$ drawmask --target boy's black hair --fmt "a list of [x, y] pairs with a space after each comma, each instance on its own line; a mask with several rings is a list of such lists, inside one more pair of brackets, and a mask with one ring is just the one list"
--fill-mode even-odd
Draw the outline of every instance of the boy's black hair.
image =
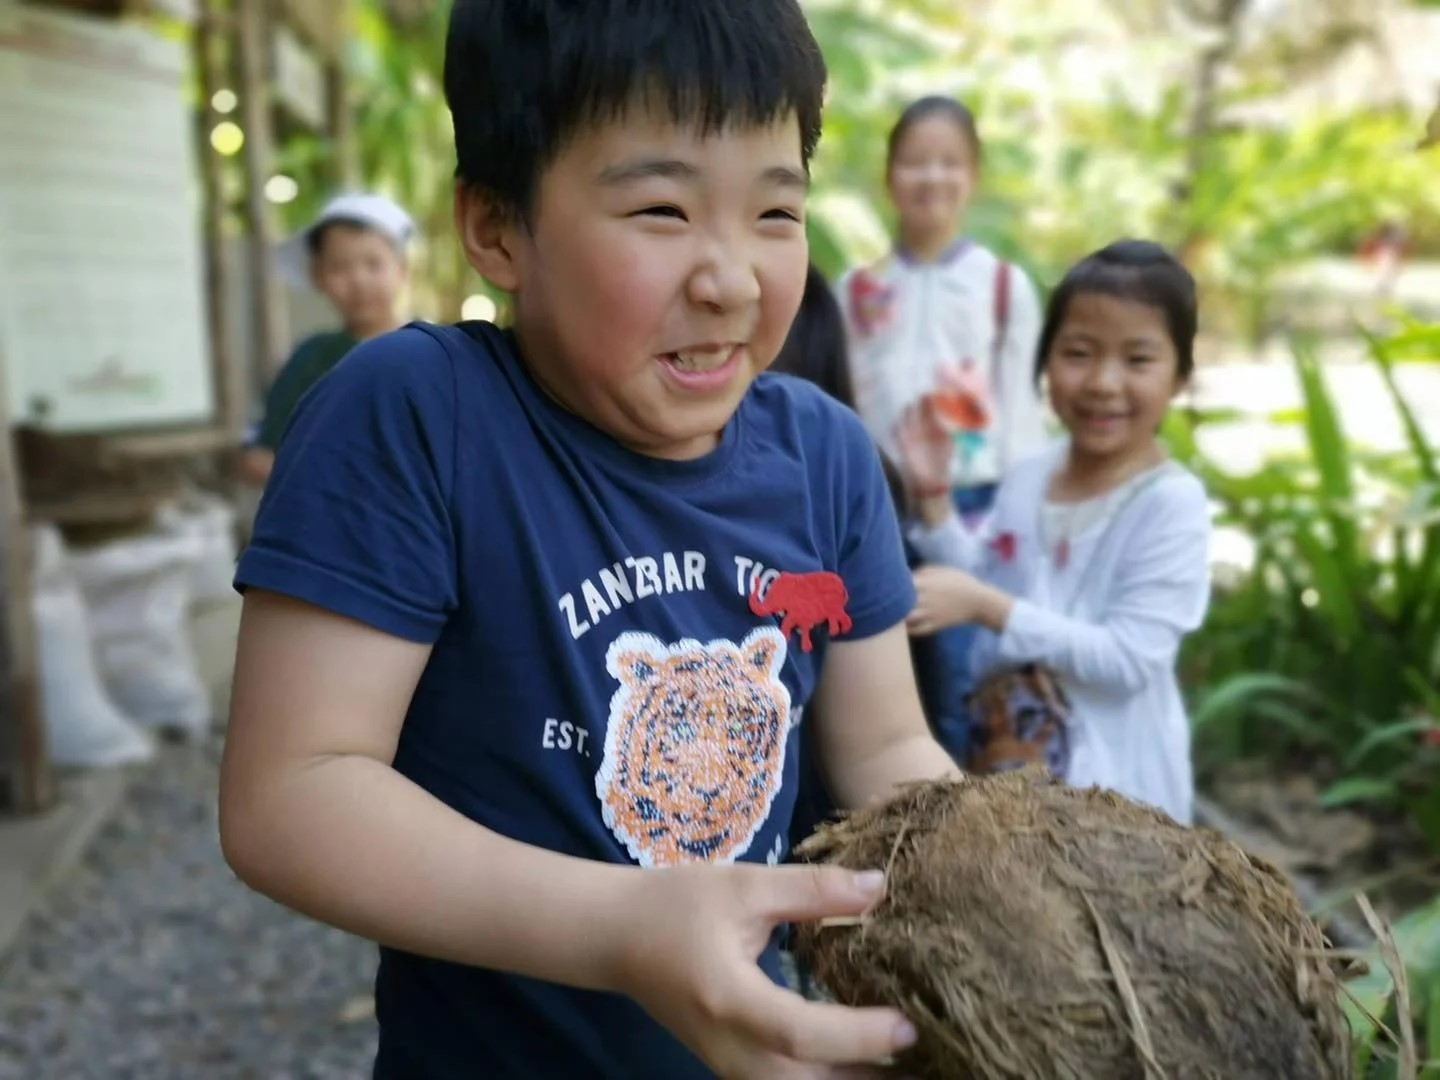
[[1188, 381], [1194, 370], [1194, 343], [1198, 326], [1197, 286], [1190, 272], [1166, 249], [1151, 241], [1123, 240], [1111, 244], [1080, 261], [1065, 276], [1050, 298], [1040, 337], [1036, 365], [1036, 380], [1043, 376], [1054, 343], [1074, 298], [1085, 293], [1098, 293], [1151, 306], [1163, 313], [1177, 357], [1179, 377]]
[[[837, 299], [820, 270], [812, 263], [809, 268], [800, 307], [789, 334], [770, 370], [798, 377], [814, 384], [828, 395], [854, 411], [856, 405], [850, 369], [848, 346], [843, 314]], [[886, 455], [880, 452], [881, 465], [892, 500], [899, 514], [904, 517], [908, 510], [908, 499], [900, 472]]]
[[[373, 232], [378, 235], [385, 236], [382, 230], [377, 229], [372, 223], [356, 218], [337, 217], [328, 219], [305, 234], [305, 242], [308, 253], [312, 260], [318, 257], [323, 250], [326, 238], [335, 227], [342, 227], [367, 232]], [[393, 245], [393, 241], [387, 236], [385, 239]]]
[[886, 173], [887, 177], [893, 168], [897, 152], [904, 137], [914, 125], [933, 116], [942, 116], [954, 121], [970, 144], [975, 165], [979, 165], [982, 159], [983, 145], [974, 115], [968, 107], [956, 99], [942, 95], [931, 95], [916, 100], [904, 110], [892, 128], [887, 142]]
[[799, 122], [802, 158], [807, 166], [819, 138], [827, 68], [797, 0], [455, 0], [450, 17], [445, 64], [445, 92], [454, 122], [459, 181], [491, 198], [500, 212], [529, 220], [540, 175], [578, 129], [614, 119], [640, 101], [665, 109], [677, 123], [695, 123], [704, 134], [716, 133], [733, 123], [765, 124], [795, 112]]

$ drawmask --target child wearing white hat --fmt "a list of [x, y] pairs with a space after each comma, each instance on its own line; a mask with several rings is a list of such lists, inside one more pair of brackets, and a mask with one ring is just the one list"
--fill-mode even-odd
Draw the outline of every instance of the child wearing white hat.
[[253, 485], [264, 486], [273, 467], [275, 451], [296, 406], [304, 395], [359, 343], [393, 330], [403, 324], [397, 306], [408, 276], [407, 251], [416, 231], [411, 216], [389, 199], [377, 194], [353, 193], [336, 196], [310, 225], [286, 242], [279, 251], [281, 270], [295, 285], [309, 285], [326, 296], [338, 314], [341, 328], [313, 335], [299, 344], [280, 372], [266, 396], [264, 414], [242, 459], [242, 476]]

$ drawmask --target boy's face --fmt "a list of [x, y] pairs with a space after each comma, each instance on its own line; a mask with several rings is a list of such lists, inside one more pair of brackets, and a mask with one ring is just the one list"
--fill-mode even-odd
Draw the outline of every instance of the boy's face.
[[330, 299], [348, 328], [364, 333], [387, 329], [394, 323], [396, 306], [407, 276], [404, 260], [391, 241], [377, 231], [342, 223], [327, 225], [313, 262], [313, 275], [316, 288]]
[[[806, 182], [797, 120], [791, 115], [769, 126], [727, 128], [708, 137], [638, 107], [620, 119], [576, 134], [541, 177], [530, 228], [521, 223], [500, 225], [488, 256], [471, 251], [483, 273], [515, 296], [515, 326], [531, 372], [553, 398], [634, 450], [656, 457], [686, 459], [709, 453], [754, 378], [770, 364], [782, 346], [803, 294], [809, 254], [803, 225]], [[472, 235], [486, 212], [461, 195], [461, 228]]]

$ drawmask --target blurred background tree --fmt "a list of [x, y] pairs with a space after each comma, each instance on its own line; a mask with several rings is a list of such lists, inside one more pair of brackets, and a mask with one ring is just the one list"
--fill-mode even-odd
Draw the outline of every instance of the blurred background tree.
[[[1315, 255], [1350, 251], [1367, 231], [1388, 220], [1403, 221], [1417, 250], [1440, 250], [1440, 187], [1430, 182], [1440, 164], [1440, 147], [1420, 148], [1425, 118], [1394, 52], [1415, 4], [1392, 0], [1116, 0], [1087, 9], [1035, 0], [985, 0], [960, 6], [940, 0], [809, 0], [806, 6], [832, 71], [825, 134], [817, 161], [811, 230], [814, 258], [830, 274], [885, 250], [890, 224], [882, 177], [884, 135], [906, 101], [926, 92], [954, 92], [975, 107], [986, 143], [985, 183], [970, 218], [971, 232], [1050, 283], [1079, 254], [1121, 234], [1149, 234], [1182, 250], [1208, 288], [1207, 310], [1217, 328], [1254, 339], [1270, 325], [1273, 288], [1285, 269]], [[487, 291], [467, 268], [449, 234], [453, 150], [441, 79], [447, 5], [360, 0], [351, 50], [360, 173], [365, 184], [387, 191], [414, 212], [427, 240], [417, 262], [417, 311], [438, 318], [456, 318], [467, 297]], [[281, 166], [301, 187], [286, 215], [298, 224], [324, 199], [328, 146], [300, 135], [285, 146]], [[1357, 92], [1337, 99], [1327, 84], [1356, 71], [1367, 73]]]

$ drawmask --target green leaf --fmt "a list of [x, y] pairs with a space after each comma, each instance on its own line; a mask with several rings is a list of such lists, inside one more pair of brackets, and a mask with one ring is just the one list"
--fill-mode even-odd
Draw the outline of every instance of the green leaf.
[[1321, 799], [1321, 804], [1324, 808], [1331, 809], [1363, 802], [1393, 802], [1401, 795], [1400, 788], [1394, 781], [1368, 777], [1351, 777], [1339, 781], [1326, 790]]
[[1322, 493], [1332, 510], [1331, 523], [1335, 531], [1335, 547], [1340, 568], [1345, 570], [1356, 549], [1356, 537], [1353, 522], [1337, 508], [1351, 506], [1354, 501], [1353, 471], [1346, 438], [1325, 382], [1314, 338], [1298, 337], [1293, 342], [1294, 361], [1305, 403], [1309, 448], [1320, 475]]
[[1440, 1080], [1440, 973], [1435, 973], [1428, 986], [1424, 987], [1424, 991], [1428, 998], [1426, 1025], [1428, 1049], [1426, 1057], [1430, 1060], [1421, 1073], [1420, 1080]]
[[1406, 800], [1406, 809], [1421, 831], [1431, 852], [1440, 857], [1440, 785], [1433, 785]]
[[1314, 704], [1320, 704], [1305, 684], [1289, 677], [1263, 672], [1237, 674], [1207, 691], [1192, 712], [1192, 730], [1199, 731], [1219, 717], [1250, 705], [1257, 698], [1264, 696], [1289, 697], [1298, 700], [1310, 699]]
[[[1392, 929], [1398, 951], [1403, 960], [1412, 989], [1440, 985], [1440, 897], [1428, 904], [1396, 922]], [[1381, 1015], [1393, 990], [1393, 981], [1376, 948], [1365, 954], [1370, 973], [1348, 983], [1348, 989], [1357, 1001], [1352, 1003], [1347, 995], [1344, 1005], [1354, 1031], [1359, 1035], [1372, 1026], [1360, 1011], [1360, 1006], [1377, 1016]]]
[[[1386, 388], [1397, 411], [1416, 462], [1426, 479], [1432, 483], [1440, 483], [1440, 465], [1424, 431], [1395, 378], [1392, 351], [1398, 349], [1399, 337], [1385, 343], [1363, 327], [1359, 327]], [[1440, 330], [1426, 330], [1434, 335], [1434, 355], [1440, 356]]]
[[1337, 544], [1326, 543], [1308, 529], [1297, 529], [1293, 536], [1296, 547], [1304, 558], [1304, 564], [1311, 577], [1318, 596], [1318, 610], [1328, 618], [1331, 631], [1342, 644], [1352, 641], [1360, 634], [1359, 608], [1351, 588], [1353, 574], [1347, 574], [1344, 567], [1344, 554]]
[[1399, 721], [1379, 727], [1371, 731], [1359, 742], [1345, 759], [1345, 765], [1348, 770], [1359, 767], [1371, 753], [1380, 748], [1405, 740], [1414, 741], [1415, 737], [1431, 730], [1435, 722], [1427, 717]]

